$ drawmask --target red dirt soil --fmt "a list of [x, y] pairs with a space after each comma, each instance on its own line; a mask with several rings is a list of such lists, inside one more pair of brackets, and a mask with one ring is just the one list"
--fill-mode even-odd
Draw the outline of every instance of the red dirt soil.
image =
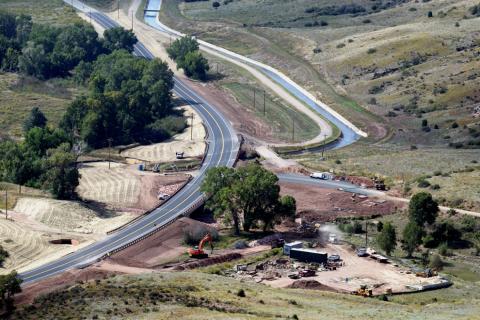
[[339, 217], [369, 216], [376, 215], [387, 215], [395, 212], [398, 205], [390, 201], [379, 201], [369, 198], [362, 199], [357, 196], [353, 198], [351, 193], [323, 188], [313, 188], [310, 186], [306, 186], [299, 184], [285, 183], [281, 183], [281, 195], [291, 195], [295, 197], [297, 202], [297, 215], [308, 222], [325, 222], [332, 221]]
[[331, 287], [324, 285], [319, 282], [315, 280], [297, 280], [287, 287], [289, 288], [300, 289], [317, 290], [333, 292], [341, 292]]
[[207, 225], [203, 223], [189, 218], [181, 218], [165, 228], [144, 240], [121, 251], [113, 255], [109, 259], [109, 261], [126, 266], [142, 268], [153, 268], [159, 265], [177, 257], [184, 253], [186, 249], [182, 246], [183, 236], [183, 230], [190, 226], [201, 224]]
[[235, 101], [228, 92], [217, 88], [210, 84], [204, 85], [190, 80], [189, 85], [195, 88], [195, 91], [206, 100], [217, 106], [222, 113], [224, 115], [231, 121], [237, 133], [256, 138], [269, 143], [278, 143], [283, 142], [275, 136], [271, 127], [266, 123], [254, 115], [252, 112]]

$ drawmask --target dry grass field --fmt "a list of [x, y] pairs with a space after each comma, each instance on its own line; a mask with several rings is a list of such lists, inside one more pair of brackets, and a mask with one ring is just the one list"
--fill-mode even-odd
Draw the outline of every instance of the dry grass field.
[[[308, 154], [297, 157], [303, 164], [315, 169], [332, 169], [353, 174], [383, 175], [400, 189], [405, 180], [414, 190], [415, 180], [439, 170], [446, 171], [463, 170], [479, 161], [480, 117], [474, 117], [480, 102], [478, 25], [480, 20], [469, 12], [469, 8], [479, 3], [475, 0], [409, 1], [354, 1], [364, 9], [355, 13], [331, 14], [343, 5], [351, 5], [352, 1], [270, 0], [241, 0], [224, 3], [215, 11], [209, 1], [189, 3], [177, 0], [164, 0], [160, 19], [173, 27], [194, 34], [203, 39], [277, 67], [370, 134], [362, 142], [327, 155], [327, 161], [320, 161], [318, 154]], [[453, 178], [439, 181], [440, 190], [431, 190], [442, 200], [453, 203], [460, 197], [465, 199], [462, 206], [479, 209], [478, 198], [472, 191], [480, 188], [480, 182], [464, 172], [462, 179], [470, 182], [457, 184]]]

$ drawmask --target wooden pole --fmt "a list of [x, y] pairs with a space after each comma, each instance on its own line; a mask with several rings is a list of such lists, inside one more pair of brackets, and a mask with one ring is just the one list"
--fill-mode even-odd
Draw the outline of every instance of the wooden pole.
[[256, 110], [256, 91], [254, 87], [253, 92], [253, 98], [254, 110]]
[[264, 97], [263, 102], [263, 112], [265, 117], [266, 113], [266, 92], [264, 89], [263, 94], [264, 92], [263, 99]]
[[6, 188], [5, 193], [5, 218], [8, 219], [8, 191]]
[[191, 140], [193, 140], [193, 127], [194, 115], [192, 112], [191, 117]]

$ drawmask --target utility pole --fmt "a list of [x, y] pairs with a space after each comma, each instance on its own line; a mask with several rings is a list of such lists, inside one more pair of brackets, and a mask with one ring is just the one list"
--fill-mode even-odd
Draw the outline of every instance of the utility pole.
[[120, 0], [118, 0], [117, 3], [117, 19], [119, 20], [120, 5]]
[[368, 246], [368, 221], [365, 221], [365, 248], [369, 247]]
[[256, 91], [254, 87], [253, 92], [253, 102], [254, 110], [256, 110]]
[[327, 135], [325, 133], [324, 135], [323, 144], [322, 152], [322, 156], [321, 156], [323, 160], [324, 156], [325, 149], [326, 139]]
[[193, 127], [194, 115], [192, 112], [191, 117], [191, 140], [193, 140]]
[[264, 89], [263, 94], [263, 99], [264, 97], [263, 102], [263, 113], [265, 117], [266, 113], [266, 92]]
[[5, 189], [5, 219], [8, 219], [8, 191], [9, 190]]
[[111, 169], [111, 146], [112, 138], [108, 138], [108, 142], [109, 146], [108, 151], [108, 168]]
[[292, 117], [292, 142], [296, 141], [295, 140], [295, 121]]
[[134, 11], [132, 11], [131, 22], [131, 29], [133, 32], [134, 28]]

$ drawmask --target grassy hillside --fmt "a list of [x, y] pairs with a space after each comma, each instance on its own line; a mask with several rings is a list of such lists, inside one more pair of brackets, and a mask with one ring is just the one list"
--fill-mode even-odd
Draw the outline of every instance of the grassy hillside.
[[[418, 294], [392, 297], [392, 302], [385, 302], [373, 299], [315, 291], [283, 289], [274, 289], [261, 284], [243, 283], [230, 278], [194, 272], [184, 272], [134, 276], [118, 276], [95, 282], [81, 283], [67, 289], [38, 298], [35, 304], [17, 312], [16, 317], [24, 319], [36, 319], [50, 317], [57, 319], [85, 318], [92, 319], [170, 319], [174, 318], [189, 319], [317, 319], [321, 317], [329, 317], [333, 319], [364, 319], [368, 318], [385, 319], [474, 319], [478, 314], [479, 289], [463, 283], [448, 289]], [[245, 297], [238, 297], [239, 290], [244, 290]], [[464, 296], [465, 300], [459, 301], [458, 296]], [[465, 290], [469, 290], [467, 298]]]
[[[479, 108], [480, 98], [478, 74], [480, 45], [477, 34], [479, 18], [469, 10], [479, 2], [474, 0], [406, 1], [362, 0], [358, 1], [268, 0], [240, 0], [221, 2], [219, 9], [213, 9], [211, 1], [187, 2], [176, 0], [164, 0], [161, 19], [175, 28], [195, 34], [201, 38], [272, 65], [280, 69], [357, 125], [369, 133], [369, 138], [344, 150], [331, 153], [327, 162], [319, 161], [316, 154], [300, 156], [303, 163], [314, 168], [335, 169], [339, 172], [359, 173], [371, 176], [383, 175], [399, 186], [405, 181], [413, 185], [421, 175], [429, 174], [455, 159], [463, 168], [476, 165], [472, 162], [480, 146], [480, 115], [474, 115]], [[463, 206], [480, 208], [478, 197], [471, 196], [471, 188], [480, 189], [479, 179], [473, 179], [473, 184], [454, 184], [447, 180], [438, 182], [443, 192], [434, 191], [452, 203], [463, 193], [467, 199]], [[421, 162], [422, 173], [413, 163]], [[343, 162], [341, 166], [334, 164], [337, 159]], [[454, 187], [457, 192], [446, 192]]]
[[[23, 122], [33, 107], [39, 107], [49, 120], [50, 124], [56, 126], [62, 117], [63, 112], [76, 95], [81, 93], [83, 89], [78, 87], [68, 80], [53, 79], [48, 81], [42, 81], [29, 77], [25, 77], [15, 73], [0, 73], [0, 138], [4, 137], [19, 138], [22, 136], [22, 126]], [[18, 14], [22, 13], [32, 16], [34, 22], [37, 23], [53, 25], [63, 25], [81, 21], [73, 9], [66, 5], [60, 0], [30, 0], [26, 1], [6, 0], [0, 0], [0, 10]]]

